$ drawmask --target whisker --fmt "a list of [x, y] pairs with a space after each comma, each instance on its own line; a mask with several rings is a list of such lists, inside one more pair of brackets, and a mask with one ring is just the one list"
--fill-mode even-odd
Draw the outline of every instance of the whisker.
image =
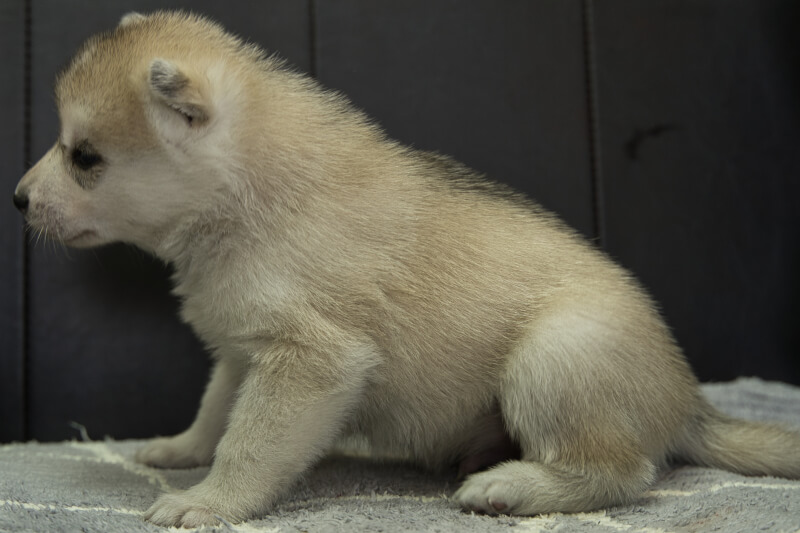
[[70, 249], [64, 242], [59, 239], [58, 242], [59, 246], [66, 257], [69, 261], [73, 261], [73, 258], [70, 254]]

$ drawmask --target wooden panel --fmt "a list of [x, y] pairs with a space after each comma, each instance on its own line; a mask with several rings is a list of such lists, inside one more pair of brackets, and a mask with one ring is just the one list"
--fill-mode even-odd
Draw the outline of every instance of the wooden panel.
[[316, 10], [317, 77], [328, 86], [342, 91], [387, 129], [390, 135], [412, 145], [452, 155], [471, 166], [532, 195], [587, 235], [594, 235], [585, 86], [581, 4], [580, 0], [444, 1], [411, 0], [400, 2], [371, 2], [360, 0], [319, 1]]
[[800, 132], [800, 40], [796, 29], [800, 7], [794, 0], [651, 0], [647, 2], [604, 0], [595, 4], [598, 91], [608, 249], [638, 274], [663, 304], [663, 310], [702, 379], [724, 380], [741, 375], [754, 375], [800, 383], [800, 337], [797, 327], [800, 317]]
[[[184, 429], [193, 417], [207, 374], [207, 357], [190, 331], [176, 320], [177, 302], [169, 293], [168, 268], [140, 251], [119, 244], [92, 251], [67, 250], [41, 244], [32, 250], [30, 269], [30, 402], [29, 411], [30, 437], [48, 441], [75, 435], [68, 422], [75, 421], [85, 425], [93, 439], [107, 434], [121, 438], [173, 433]], [[132, 10], [147, 11], [163, 5], [163, 1], [106, 2], [43, 0], [33, 3], [33, 154], [36, 159], [56, 140], [58, 126], [51, 93], [55, 74], [67, 61], [76, 48], [88, 35], [115, 26], [122, 14]], [[229, 29], [282, 54], [303, 69], [310, 68], [308, 3], [286, 0], [255, 3], [242, 1], [222, 2], [184, 0], [171, 5], [199, 10], [215, 17]], [[80, 24], [64, 24], [64, 20], [80, 20]]]
[[3, 80], [0, 84], [0, 116], [4, 117], [0, 125], [0, 187], [4, 193], [4, 206], [0, 211], [0, 321], [0, 421], [0, 442], [24, 439], [24, 342], [23, 338], [24, 248], [22, 216], [11, 206], [11, 194], [24, 171], [24, 130], [25, 108], [24, 102], [25, 24], [24, 4], [20, 2], [7, 2], [0, 5], [0, 48], [3, 52]]

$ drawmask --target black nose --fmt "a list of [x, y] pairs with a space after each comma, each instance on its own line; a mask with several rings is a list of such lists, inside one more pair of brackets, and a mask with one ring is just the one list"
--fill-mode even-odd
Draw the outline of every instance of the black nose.
[[23, 194], [16, 194], [15, 192], [13, 199], [14, 205], [24, 214], [28, 207], [29, 203], [29, 199], [27, 195]]

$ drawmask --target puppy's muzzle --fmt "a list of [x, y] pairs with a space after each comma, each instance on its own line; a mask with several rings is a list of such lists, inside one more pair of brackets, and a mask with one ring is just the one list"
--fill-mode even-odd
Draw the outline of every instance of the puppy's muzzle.
[[29, 199], [27, 194], [21, 193], [15, 193], [13, 197], [13, 201], [15, 206], [22, 214], [26, 214], [29, 204]]

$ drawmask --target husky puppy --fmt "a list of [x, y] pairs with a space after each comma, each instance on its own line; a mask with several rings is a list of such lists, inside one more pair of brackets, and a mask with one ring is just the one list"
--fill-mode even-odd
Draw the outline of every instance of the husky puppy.
[[523, 514], [585, 511], [632, 501], [654, 482], [658, 469], [674, 458], [751, 475], [800, 476], [800, 437], [786, 429], [728, 418], [707, 405], [686, 362], [649, 297], [628, 273], [537, 205], [489, 184], [450, 158], [411, 149], [394, 142], [348, 102], [203, 18], [183, 13], [127, 14], [116, 29], [89, 39], [58, 78], [55, 92], [62, 126], [56, 143], [20, 181], [13, 200], [31, 227], [81, 249], [121, 240], [139, 246], [174, 266], [174, 292], [182, 301], [181, 314], [213, 354], [216, 363], [194, 424], [176, 437], [154, 439], [137, 453], [139, 462], [169, 469], [211, 464], [207, 479], [187, 491], [163, 495], [145, 514], [156, 525], [193, 527], [268, 513], [284, 491], [341, 438], [361, 438], [375, 455], [402, 456], [432, 469], [460, 463], [462, 473], [471, 473], [452, 499], [465, 509], [489, 513]]

